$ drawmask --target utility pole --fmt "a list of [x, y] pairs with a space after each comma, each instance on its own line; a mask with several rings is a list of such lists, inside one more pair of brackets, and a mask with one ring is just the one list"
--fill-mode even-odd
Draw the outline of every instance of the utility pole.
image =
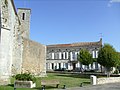
[[104, 37], [103, 36], [103, 34], [102, 33], [98, 33], [100, 34], [100, 38]]
[[23, 3], [23, 7], [26, 8], [26, 0], [24, 0]]

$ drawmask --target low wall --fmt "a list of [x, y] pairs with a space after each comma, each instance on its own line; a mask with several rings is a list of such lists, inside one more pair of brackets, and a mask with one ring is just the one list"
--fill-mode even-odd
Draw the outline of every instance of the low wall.
[[32, 88], [36, 87], [36, 83], [34, 83], [31, 81], [15, 81], [14, 84], [14, 88]]
[[97, 78], [97, 84], [101, 84], [112, 83], [120, 82], [120, 77], [110, 77], [108, 78]]

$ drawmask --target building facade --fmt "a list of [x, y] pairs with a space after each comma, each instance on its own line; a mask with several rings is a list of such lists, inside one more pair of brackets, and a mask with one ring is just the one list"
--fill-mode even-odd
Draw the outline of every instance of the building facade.
[[0, 0], [0, 21], [1, 19], [0, 28], [0, 85], [8, 84], [10, 79], [8, 78], [11, 76], [20, 73], [29, 72], [36, 75], [42, 76], [46, 75], [46, 46], [31, 40], [30, 39], [29, 37], [30, 33], [30, 23], [31, 9], [25, 8], [18, 8], [16, 12], [16, 9], [13, 0]]
[[74, 70], [82, 68], [85, 70], [98, 70], [100, 69], [100, 65], [96, 62], [95, 62], [92, 64], [88, 66], [83, 65], [77, 60], [77, 56], [81, 49], [83, 48], [89, 50], [89, 51], [92, 55], [93, 58], [97, 58], [98, 56], [98, 51], [102, 46], [102, 39], [99, 40], [101, 41], [95, 42], [86, 42], [80, 43], [64, 44], [48, 45], [47, 46], [47, 53], [46, 68], [48, 71], [51, 70], [60, 69], [64, 68], [68, 70]]

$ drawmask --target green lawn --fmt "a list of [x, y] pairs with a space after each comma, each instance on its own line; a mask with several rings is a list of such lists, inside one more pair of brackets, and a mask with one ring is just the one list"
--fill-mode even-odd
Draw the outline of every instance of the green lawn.
[[[20, 89], [15, 89], [18, 90], [40, 90], [41, 86], [40, 83], [41, 79], [46, 79], [44, 80], [48, 79], [46, 80], [51, 79], [58, 79], [60, 82], [59, 88], [62, 88], [64, 84], [65, 86], [66, 84], [67, 89], [69, 87], [79, 87], [82, 82], [84, 86], [87, 85], [91, 84], [90, 83], [90, 81], [89, 76], [81, 76], [77, 74], [67, 74], [53, 73], [47, 73], [47, 77], [41, 78], [37, 78], [37, 79], [36, 83], [37, 87], [33, 89], [22, 89], [24, 88]], [[0, 90], [14, 90], [13, 87], [14, 78], [12, 78], [11, 81], [12, 84], [8, 86], [0, 86]], [[46, 86], [47, 90], [51, 90], [49, 89], [53, 90], [56, 89], [54, 85], [52, 86]]]

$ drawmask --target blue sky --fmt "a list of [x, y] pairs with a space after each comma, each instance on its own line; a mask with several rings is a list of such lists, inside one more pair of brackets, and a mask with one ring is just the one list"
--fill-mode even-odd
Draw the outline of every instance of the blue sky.
[[120, 6], [120, 2], [113, 2], [109, 0], [14, 0], [16, 8], [31, 8], [32, 11], [31, 16], [30, 37], [31, 39], [43, 44], [47, 45], [50, 44], [56, 44], [80, 42], [90, 42], [99, 41], [100, 37], [102, 36], [103, 40], [103, 44], [106, 43], [108, 43], [112, 45], [116, 50], [120, 52]]

